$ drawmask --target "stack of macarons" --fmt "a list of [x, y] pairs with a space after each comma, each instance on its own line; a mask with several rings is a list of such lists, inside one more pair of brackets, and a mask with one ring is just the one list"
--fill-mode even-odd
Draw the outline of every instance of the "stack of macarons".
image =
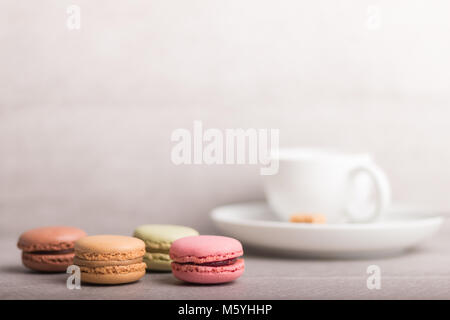
[[63, 272], [72, 264], [79, 266], [81, 273], [81, 281], [88, 283], [103, 284], [119, 284], [139, 281], [145, 274], [146, 269], [152, 271], [171, 271], [175, 277], [186, 282], [208, 284], [230, 282], [240, 277], [244, 271], [243, 249], [241, 243], [237, 240], [229, 237], [199, 235], [197, 231], [188, 227], [173, 225], [166, 225], [149, 224], [139, 226], [134, 232], [134, 237], [115, 235], [103, 235], [87, 236], [85, 232], [77, 228], [71, 227], [48, 227], [33, 229], [22, 234], [19, 239], [18, 246], [23, 251], [22, 258], [23, 264], [28, 268], [39, 271], [58, 272]]

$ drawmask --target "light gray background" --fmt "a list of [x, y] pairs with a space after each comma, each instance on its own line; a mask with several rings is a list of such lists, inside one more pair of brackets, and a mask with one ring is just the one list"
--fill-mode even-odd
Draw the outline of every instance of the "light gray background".
[[[0, 0], [0, 234], [13, 243], [20, 232], [39, 225], [66, 224], [81, 226], [89, 233], [115, 233], [130, 234], [136, 225], [144, 223], [175, 223], [193, 226], [203, 233], [215, 232], [207, 215], [217, 205], [263, 197], [258, 166], [174, 166], [170, 160], [171, 132], [178, 128], [191, 129], [193, 120], [201, 120], [206, 128], [280, 128], [280, 146], [331, 146], [371, 152], [390, 177], [394, 201], [447, 210], [450, 179], [450, 150], [448, 142], [450, 131], [450, 40], [449, 1], [293, 1], [240, 0], [144, 1], [49, 1]], [[81, 6], [81, 31], [71, 31], [66, 28], [66, 9], [71, 3]], [[367, 29], [369, 5], [376, 5], [381, 11], [381, 29]]]

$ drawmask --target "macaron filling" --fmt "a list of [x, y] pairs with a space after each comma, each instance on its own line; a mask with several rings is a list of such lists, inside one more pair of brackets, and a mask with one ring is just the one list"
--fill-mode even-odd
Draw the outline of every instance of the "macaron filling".
[[55, 251], [39, 251], [27, 252], [27, 253], [35, 255], [56, 255], [61, 254], [61, 255], [74, 253], [74, 249], [73, 248], [71, 249]]
[[213, 261], [202, 263], [184, 262], [186, 263], [180, 262], [175, 262], [182, 265], [196, 265], [201, 266], [218, 267], [231, 265], [235, 263], [240, 257], [235, 257], [237, 258], [226, 259], [228, 260], [217, 261]]

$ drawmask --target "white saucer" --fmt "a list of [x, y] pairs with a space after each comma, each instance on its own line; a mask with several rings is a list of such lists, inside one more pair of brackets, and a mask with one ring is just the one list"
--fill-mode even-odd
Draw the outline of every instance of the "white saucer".
[[386, 214], [387, 218], [379, 222], [368, 224], [303, 224], [277, 221], [265, 202], [250, 202], [224, 206], [214, 209], [211, 213], [212, 219], [217, 227], [225, 234], [240, 240], [246, 245], [256, 248], [275, 249], [280, 252], [292, 253], [307, 256], [336, 258], [351, 257], [364, 257], [388, 255], [414, 247], [433, 235], [440, 227], [444, 219], [440, 216], [431, 215], [424, 211], [420, 213], [401, 210], [393, 210]]

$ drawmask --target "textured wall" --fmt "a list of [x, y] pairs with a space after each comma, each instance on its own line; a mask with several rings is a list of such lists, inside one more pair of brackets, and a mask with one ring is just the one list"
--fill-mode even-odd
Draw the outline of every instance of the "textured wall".
[[[256, 166], [175, 166], [170, 162], [171, 132], [180, 127], [191, 128], [193, 120], [202, 120], [205, 127], [228, 128], [280, 128], [280, 146], [332, 146], [372, 152], [391, 178], [395, 201], [449, 208], [450, 164], [450, 40], [449, 1], [261, 1], [219, 0], [183, 1], [48, 1], [1, 0], [0, 6], [0, 233], [15, 233], [32, 226], [59, 223], [75, 224], [86, 228], [88, 232], [130, 232], [135, 225], [144, 222], [169, 222], [189, 224], [205, 232], [213, 230], [206, 215], [213, 206], [236, 201], [262, 198], [259, 171]], [[81, 31], [69, 31], [66, 26], [68, 4], [81, 6]], [[368, 8], [372, 4], [381, 10], [381, 28], [368, 29]]]

